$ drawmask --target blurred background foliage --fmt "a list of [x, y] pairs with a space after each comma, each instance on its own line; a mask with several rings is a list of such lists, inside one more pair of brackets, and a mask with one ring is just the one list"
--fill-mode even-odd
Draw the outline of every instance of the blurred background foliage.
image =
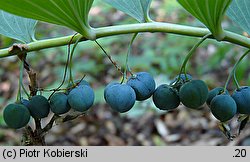
[[[129, 112], [125, 114], [119, 114], [114, 112], [104, 103], [103, 93], [104, 87], [110, 82], [121, 79], [120, 73], [114, 67], [100, 49], [94, 42], [87, 41], [79, 44], [75, 52], [73, 70], [75, 79], [79, 79], [86, 74], [85, 79], [90, 82], [95, 91], [96, 98], [94, 107], [85, 115], [75, 120], [55, 127], [47, 134], [46, 139], [48, 145], [242, 145], [249, 144], [249, 131], [245, 131], [242, 136], [233, 142], [228, 141], [218, 129], [217, 122], [214, 117], [210, 114], [209, 110], [205, 105], [202, 111], [189, 110], [181, 106], [175, 111], [171, 112], [158, 111], [153, 104], [151, 98], [143, 102], [137, 102], [133, 109]], [[129, 59], [129, 64], [133, 72], [146, 71], [153, 75], [157, 84], [168, 83], [179, 73], [180, 68], [185, 56], [192, 47], [199, 40], [196, 38], [163, 33], [140, 33], [133, 44], [132, 53]], [[232, 67], [245, 49], [235, 45], [211, 40], [208, 40], [200, 46], [188, 64], [188, 72], [195, 78], [203, 79], [211, 89], [217, 86], [223, 86]], [[39, 87], [48, 89], [57, 87], [61, 82], [67, 55], [67, 46], [33, 52], [28, 55], [27, 59], [31, 66], [38, 73]], [[174, 0], [154, 0], [152, 4], [151, 15], [154, 20], [162, 22], [167, 22], [197, 26], [204, 26], [191, 16]], [[1, 58], [0, 71], [0, 109], [1, 111], [7, 103], [14, 102], [17, 91], [19, 70], [17, 57]], [[136, 23], [136, 21], [121, 12], [114, 9], [100, 1], [95, 1], [93, 8], [91, 10], [90, 16], [91, 26], [96, 27], [107, 26], [131, 23]], [[128, 44], [133, 35], [120, 35], [99, 39], [99, 41], [116, 62], [120, 66], [124, 67]], [[74, 32], [64, 27], [38, 22], [36, 36], [38, 40], [73, 34]], [[0, 115], [0, 145], [19, 145], [21, 138], [21, 130], [14, 130], [8, 129], [3, 121], [2, 115]], [[245, 58], [236, 72], [241, 85], [250, 85], [249, 64], [249, 58]], [[223, 26], [228, 30], [243, 34], [243, 31], [237, 27], [226, 17]], [[14, 43], [18, 43], [9, 38], [0, 35], [0, 48], [5, 48], [10, 46]], [[229, 90], [233, 91], [235, 87], [234, 84], [229, 84]], [[28, 85], [27, 74], [24, 79], [24, 85]], [[231, 125], [234, 129], [237, 127], [235, 119]], [[45, 91], [42, 95], [49, 96]], [[44, 119], [45, 124], [49, 119]]]

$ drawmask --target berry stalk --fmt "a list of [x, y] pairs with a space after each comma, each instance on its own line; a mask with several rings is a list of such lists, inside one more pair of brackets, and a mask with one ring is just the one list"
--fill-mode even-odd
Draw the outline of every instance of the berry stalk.
[[70, 54], [69, 65], [69, 72], [70, 76], [69, 83], [71, 82], [73, 85], [74, 87], [75, 85], [72, 71], [73, 63], [73, 58], [74, 52], [78, 44], [83, 37], [79, 37], [81, 38], [78, 38], [74, 45]]
[[120, 72], [121, 74], [122, 76], [123, 74], [121, 67], [118, 66], [116, 62], [112, 60], [112, 58], [106, 51], [102, 46], [96, 39], [95, 42], [100, 48], [103, 52], [108, 58], [113, 65], [115, 66], [116, 70]]
[[16, 101], [17, 103], [21, 103], [21, 98], [22, 100], [21, 96], [21, 92], [23, 79], [23, 75], [24, 65], [24, 61], [22, 60], [21, 59], [20, 66], [19, 80], [18, 91]]
[[236, 63], [234, 68], [233, 71], [233, 78], [236, 85], [237, 89], [240, 89], [240, 86], [237, 80], [236, 73], [237, 68], [240, 62], [244, 59], [247, 54], [249, 54], [250, 50], [250, 49], [246, 51], [240, 58]]
[[127, 53], [126, 57], [125, 68], [123, 73], [123, 77], [121, 82], [122, 84], [125, 79], [126, 77], [127, 79], [127, 72], [129, 72], [132, 76], [133, 74], [128, 64], [129, 60], [129, 57], [131, 53], [132, 45], [134, 41], [138, 34], [139, 33], [135, 33], [132, 38], [129, 44]]
[[187, 80], [188, 80], [188, 78], [186, 72], [186, 66], [189, 60], [192, 56], [193, 55], [195, 50], [209, 37], [212, 35], [210, 33], [206, 35], [194, 45], [185, 58], [185, 59], [181, 67], [178, 79], [177, 78], [177, 82], [181, 79], [180, 77], [182, 73], [184, 73]]
[[237, 68], [239, 64], [243, 59], [250, 51], [250, 49], [246, 51], [235, 64], [233, 68], [228, 77], [224, 87], [224, 92], [225, 92], [228, 86], [230, 80], [233, 76], [233, 78], [237, 87], [238, 90], [240, 87], [240, 86], [237, 80], [236, 75], [235, 73]]

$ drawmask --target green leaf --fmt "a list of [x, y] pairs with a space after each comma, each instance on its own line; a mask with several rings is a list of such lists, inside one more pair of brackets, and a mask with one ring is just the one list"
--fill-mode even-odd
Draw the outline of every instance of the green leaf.
[[0, 11], [0, 34], [17, 40], [22, 42], [23, 43], [28, 43], [35, 40], [34, 33], [35, 35], [35, 28], [37, 21], [34, 20], [21, 17], [10, 14], [1, 10]]
[[221, 25], [222, 21], [223, 18], [226, 11], [232, 0], [178, 0], [179, 3], [189, 12], [195, 17], [199, 20], [210, 30], [214, 37], [218, 40], [222, 40], [225, 36], [224, 31]]
[[231, 19], [237, 24], [244, 30], [249, 34], [250, 34], [250, 1], [248, 0], [233, 0], [233, 1], [229, 7], [227, 13], [227, 14], [230, 18]]
[[150, 22], [151, 20], [149, 16], [149, 10], [152, 0], [104, 0], [104, 2], [105, 2], [119, 10], [129, 15], [137, 20], [142, 23], [146, 22]]
[[94, 0], [0, 0], [0, 9], [4, 10], [4, 11], [24, 17], [30, 18], [55, 24], [62, 25], [70, 28], [90, 39], [95, 39], [95, 36], [89, 25], [88, 20], [88, 14]]

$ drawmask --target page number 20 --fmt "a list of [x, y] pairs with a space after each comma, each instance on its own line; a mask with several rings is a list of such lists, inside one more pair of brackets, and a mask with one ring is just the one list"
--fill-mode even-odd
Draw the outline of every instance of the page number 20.
[[247, 152], [246, 149], [235, 149], [235, 155], [232, 157], [246, 157]]

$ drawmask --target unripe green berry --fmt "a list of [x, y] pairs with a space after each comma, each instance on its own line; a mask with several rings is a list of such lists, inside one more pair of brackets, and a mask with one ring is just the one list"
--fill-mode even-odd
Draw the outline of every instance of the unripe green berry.
[[[209, 107], [211, 102], [214, 97], [223, 93], [224, 93], [224, 88], [222, 87], [217, 87], [209, 91], [207, 100], [206, 101], [206, 102]], [[228, 94], [229, 96], [229, 92], [226, 90], [225, 94]]]
[[40, 95], [35, 95], [37, 96], [33, 96], [30, 101], [28, 105], [29, 110], [31, 115], [33, 118], [37, 118], [39, 119], [47, 117], [50, 111], [50, 106], [48, 101], [45, 97]]
[[189, 108], [195, 109], [199, 109], [206, 101], [208, 96], [208, 88], [205, 82], [201, 80], [192, 80], [192, 81], [185, 83], [180, 89], [179, 93], [180, 99], [183, 104], [184, 105]]
[[229, 95], [224, 94], [222, 95], [218, 95], [216, 96], [212, 99], [210, 108], [212, 113], [216, 118], [222, 122], [225, 122], [233, 118], [237, 111], [237, 106], [233, 98]]
[[16, 104], [10, 104], [4, 109], [3, 113], [3, 117], [5, 122], [10, 128], [17, 129], [21, 128], [27, 125], [30, 119], [30, 113], [27, 107], [22, 104], [18, 104], [14, 103]]
[[171, 110], [177, 108], [179, 106], [180, 102], [179, 96], [177, 94], [173, 89], [173, 88], [166, 84], [165, 84], [158, 86], [153, 95], [153, 101], [156, 107], [162, 110]]
[[57, 92], [59, 93], [55, 93], [50, 99], [50, 103], [51, 111], [56, 114], [59, 115], [66, 113], [70, 110], [70, 106], [68, 102], [68, 96], [65, 94], [61, 92]]

